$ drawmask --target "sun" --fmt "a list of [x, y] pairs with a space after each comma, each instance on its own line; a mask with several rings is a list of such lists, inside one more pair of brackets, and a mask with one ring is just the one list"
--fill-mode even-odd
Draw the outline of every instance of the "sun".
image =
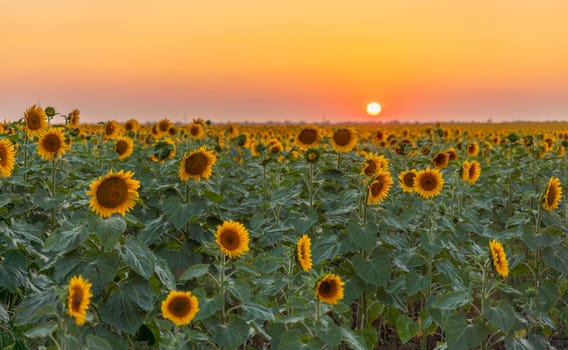
[[366, 110], [369, 116], [376, 116], [381, 113], [381, 111], [382, 109], [380, 104], [376, 102], [372, 102], [367, 105]]

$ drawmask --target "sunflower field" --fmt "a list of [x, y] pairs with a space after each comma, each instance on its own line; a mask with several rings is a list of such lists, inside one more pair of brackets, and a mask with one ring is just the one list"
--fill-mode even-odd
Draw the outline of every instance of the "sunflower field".
[[96, 124], [81, 124], [79, 109], [66, 114], [34, 105], [27, 109], [20, 120], [0, 124], [0, 349], [419, 349], [568, 349], [568, 207], [564, 203], [562, 184], [568, 182], [568, 127], [563, 123], [364, 125], [217, 125], [198, 119], [183, 125], [164, 119], [151, 123], [107, 121]]

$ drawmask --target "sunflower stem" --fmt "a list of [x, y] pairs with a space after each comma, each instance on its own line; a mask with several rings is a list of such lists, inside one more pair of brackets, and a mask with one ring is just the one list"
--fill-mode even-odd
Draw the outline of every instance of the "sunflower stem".
[[338, 153], [337, 160], [337, 168], [339, 171], [340, 167], [341, 157], [341, 152], [336, 152]]
[[[27, 147], [28, 143], [28, 133], [25, 129], [24, 131], [24, 169], [28, 170], [27, 169], [28, 161], [28, 151]], [[24, 174], [24, 179], [26, 182], [28, 178], [28, 174], [27, 170]]]
[[[54, 199], [55, 201], [56, 187], [55, 175], [56, 169], [56, 160], [55, 156], [52, 160], [52, 167], [51, 182], [51, 186], [52, 190], [51, 193], [52, 199]], [[53, 230], [55, 227], [55, 213], [56, 209], [54, 205], [51, 211], [51, 226]]]
[[226, 312], [225, 307], [226, 309], [225, 300], [225, 260], [226, 258], [224, 254], [222, 254], [221, 259], [220, 274], [219, 278], [220, 286], [220, 292], [222, 299], [222, 321], [224, 325], [226, 318]]
[[315, 316], [316, 324], [319, 324], [320, 322], [320, 306], [321, 302], [319, 299], [316, 301], [315, 310]]

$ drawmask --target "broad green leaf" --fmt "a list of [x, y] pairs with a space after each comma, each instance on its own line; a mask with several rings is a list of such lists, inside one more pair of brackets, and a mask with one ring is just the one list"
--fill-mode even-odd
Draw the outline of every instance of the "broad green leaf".
[[26, 337], [31, 338], [43, 338], [47, 337], [51, 334], [56, 330], [58, 326], [57, 322], [52, 321], [42, 324], [41, 324], [31, 329], [27, 330], [24, 334]]
[[488, 329], [478, 324], [466, 324], [465, 319], [465, 315], [455, 312], [445, 318], [443, 328], [446, 334], [448, 349], [457, 350], [468, 350], [476, 347], [486, 340], [490, 333]]
[[223, 297], [219, 294], [214, 294], [212, 298], [207, 298], [203, 290], [196, 290], [194, 294], [198, 297], [199, 307], [199, 312], [195, 315], [194, 321], [206, 320], [207, 319], [221, 310], [223, 306]]
[[76, 248], [83, 242], [87, 239], [89, 233], [84, 225], [81, 224], [68, 230], [57, 230], [51, 233], [46, 240], [45, 244], [44, 249], [49, 252], [49, 251], [57, 253], [63, 252], [70, 251]]
[[311, 227], [319, 222], [319, 216], [317, 212], [313, 210], [307, 210], [301, 213], [293, 212], [289, 214], [287, 219], [285, 223], [292, 225], [295, 229], [297, 233], [302, 234], [307, 233]]
[[568, 276], [568, 250], [561, 246], [556, 247], [548, 247], [544, 249], [544, 261], [549, 265], [555, 270], [561, 273], [565, 276]]
[[16, 317], [14, 323], [15, 326], [20, 326], [33, 324], [38, 322], [45, 318], [50, 317], [57, 316], [57, 305], [62, 305], [63, 301], [60, 301], [55, 288], [51, 288], [39, 293], [30, 295], [17, 305], [16, 310]]
[[184, 272], [179, 279], [181, 282], [186, 281], [201, 277], [207, 273], [209, 269], [209, 264], [195, 264], [190, 267], [186, 270]]
[[147, 311], [153, 309], [154, 297], [153, 292], [149, 284], [145, 281], [134, 281], [123, 284], [109, 296], [108, 300], [100, 307], [100, 311], [103, 321], [116, 328], [129, 334], [134, 335], [142, 324]]
[[224, 349], [237, 349], [248, 338], [249, 328], [247, 324], [242, 318], [238, 317], [234, 317], [227, 324], [223, 324], [219, 323], [210, 328], [210, 333], [215, 343], [219, 345]]
[[342, 335], [339, 327], [332, 323], [325, 327], [316, 327], [316, 333], [320, 340], [326, 344], [329, 349], [338, 349], [340, 342], [341, 344]]
[[370, 349], [374, 349], [375, 348], [378, 341], [379, 336], [376, 328], [374, 327], [368, 327], [361, 329], [359, 336], [359, 337], [363, 343], [364, 343], [366, 348]]
[[177, 230], [183, 229], [188, 222], [194, 217], [200, 216], [205, 210], [207, 202], [203, 199], [192, 199], [187, 203], [182, 203], [178, 196], [170, 196], [163, 201], [161, 207], [169, 222], [172, 223]]
[[356, 247], [360, 248], [367, 252], [371, 252], [375, 248], [378, 235], [377, 234], [376, 229], [370, 229], [370, 227], [362, 227], [357, 220], [351, 220], [348, 225], [348, 234], [350, 239]]
[[318, 339], [311, 336], [307, 333], [302, 333], [301, 329], [292, 329], [283, 332], [279, 337], [278, 350], [290, 350], [294, 349], [303, 350], [321, 350], [323, 347], [323, 345]]
[[27, 260], [25, 255], [20, 250], [12, 249], [5, 252], [0, 260], [0, 288], [5, 288], [11, 291], [14, 291], [22, 285], [26, 279], [27, 273]]
[[379, 286], [386, 287], [390, 279], [392, 266], [391, 260], [389, 255], [390, 251], [382, 246], [374, 250], [372, 255], [370, 258], [366, 259], [360, 254], [354, 256], [352, 260], [353, 267], [357, 275], [366, 282], [374, 286]]
[[148, 279], [154, 272], [156, 261], [156, 259], [152, 251], [141, 241], [138, 238], [128, 235], [125, 243], [120, 247], [119, 253], [121, 257], [131, 269], [146, 279]]
[[274, 320], [274, 315], [272, 311], [268, 308], [262, 305], [250, 301], [241, 305], [241, 309], [247, 314], [248, 312], [252, 318], [256, 320], [267, 321]]
[[170, 291], [176, 289], [176, 283], [175, 278], [169, 267], [164, 259], [160, 257], [156, 257], [155, 272], [158, 278], [165, 288]]
[[364, 350], [368, 349], [368, 348], [364, 342], [360, 339], [360, 336], [355, 333], [350, 329], [349, 328], [341, 327], [340, 330], [342, 337], [342, 338], [349, 347], [354, 350]]
[[420, 329], [420, 325], [415, 321], [411, 319], [406, 315], [400, 314], [396, 320], [396, 329], [400, 339], [403, 344], [405, 344], [411, 339], [416, 336], [417, 333]]
[[435, 301], [429, 307], [445, 310], [454, 310], [460, 307], [468, 304], [472, 302], [472, 297], [470, 293], [463, 291], [451, 291], [436, 297]]
[[138, 238], [142, 240], [145, 244], [149, 245], [158, 242], [164, 238], [164, 233], [167, 232], [169, 226], [171, 225], [162, 217], [164, 216], [160, 216], [154, 219], [153, 219], [146, 222], [146, 226], [138, 233]]
[[90, 229], [96, 234], [105, 250], [111, 250], [118, 241], [127, 228], [126, 222], [123, 216], [116, 214], [106, 219], [96, 216], [90, 216], [89, 225], [90, 223]]
[[509, 333], [513, 326], [515, 322], [516, 317], [514, 308], [510, 304], [505, 301], [501, 301], [496, 305], [487, 307], [485, 313], [485, 318], [499, 329], [505, 334]]
[[106, 340], [102, 338], [92, 335], [90, 335], [90, 334], [86, 336], [86, 344], [89, 350], [114, 350], [114, 349], [110, 343]]
[[9, 319], [9, 315], [3, 304], [0, 304], [0, 322], [4, 323], [8, 323]]
[[432, 282], [432, 278], [431, 274], [422, 275], [413, 270], [411, 270], [406, 277], [406, 287], [408, 296], [412, 296], [421, 291], [425, 290], [429, 287]]

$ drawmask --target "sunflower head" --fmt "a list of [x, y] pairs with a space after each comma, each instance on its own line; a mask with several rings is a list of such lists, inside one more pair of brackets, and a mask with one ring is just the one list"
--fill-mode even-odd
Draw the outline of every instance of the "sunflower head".
[[479, 152], [479, 145], [477, 142], [473, 142], [467, 145], [467, 147], [466, 152], [467, 150], [467, 155], [473, 157], [477, 156]]
[[139, 128], [139, 124], [137, 120], [135, 119], [130, 119], [126, 121], [124, 125], [124, 130], [127, 132], [137, 132]]
[[122, 160], [127, 158], [133, 153], [134, 147], [134, 141], [129, 137], [128, 137], [121, 136], [116, 139], [116, 141], [114, 145], [114, 150], [117, 155], [118, 155], [118, 159]]
[[249, 242], [250, 240], [248, 231], [242, 223], [233, 221], [225, 221], [223, 224], [218, 226], [215, 237], [216, 242], [222, 253], [230, 258], [239, 257], [249, 250]]
[[418, 172], [414, 169], [410, 170], [406, 170], [400, 173], [398, 177], [399, 181], [399, 183], [404, 193], [405, 192], [410, 193], [414, 192], [414, 184], [417, 173]]
[[470, 162], [468, 161], [464, 161], [462, 168], [462, 180], [465, 182], [471, 183], [475, 183], [479, 178], [481, 173], [481, 168], [479, 162], [475, 160], [474, 160]]
[[50, 128], [42, 133], [38, 142], [38, 152], [41, 157], [46, 160], [51, 160], [62, 156], [67, 150], [69, 146], [66, 142], [65, 138], [60, 128]]
[[67, 120], [69, 128], [73, 128], [75, 129], [79, 127], [80, 123], [80, 110], [78, 109], [74, 109], [69, 115]]
[[388, 170], [381, 169], [374, 178], [368, 187], [368, 196], [367, 205], [374, 205], [378, 204], [388, 197], [388, 193], [393, 183], [392, 176]]
[[69, 283], [67, 301], [68, 315], [74, 318], [77, 325], [83, 325], [86, 320], [86, 316], [92, 294], [91, 290], [92, 284], [87, 280], [82, 278], [82, 276], [73, 276]]
[[305, 234], [297, 241], [297, 259], [303, 271], [307, 271], [312, 268], [311, 245], [311, 241], [310, 237]]
[[168, 159], [173, 159], [176, 153], [176, 146], [174, 142], [169, 138], [164, 139], [157, 142], [152, 146], [153, 150], [151, 157], [152, 161], [157, 162], [164, 162]]
[[47, 117], [45, 111], [41, 108], [35, 105], [33, 105], [25, 112], [24, 119], [26, 130], [30, 133], [34, 135], [38, 135], [45, 129], [48, 127]]
[[139, 196], [137, 191], [140, 185], [139, 181], [132, 179], [134, 173], [121, 171], [115, 173], [111, 170], [108, 174], [97, 179], [90, 184], [90, 189], [86, 194], [91, 196], [90, 203], [91, 210], [101, 217], [105, 218], [117, 213], [124, 215], [134, 207], [135, 203]]
[[104, 134], [105, 138], [109, 139], [113, 139], [117, 137], [120, 133], [120, 124], [116, 121], [112, 120], [105, 123], [104, 128]]
[[449, 161], [454, 161], [458, 159], [458, 155], [456, 151], [453, 147], [449, 147], [445, 152], [448, 156], [449, 157]]
[[176, 326], [181, 326], [188, 325], [194, 318], [199, 311], [199, 302], [196, 296], [192, 295], [191, 291], [170, 291], [167, 297], [161, 304], [161, 310], [163, 317], [175, 323]]
[[344, 283], [338, 275], [334, 274], [326, 274], [317, 282], [315, 290], [315, 294], [317, 298], [321, 301], [331, 304], [335, 304], [344, 297], [344, 288], [343, 290]]
[[319, 159], [320, 157], [320, 153], [318, 149], [314, 148], [311, 148], [307, 150], [306, 149], [304, 157], [308, 163], [316, 163]]
[[350, 152], [355, 146], [357, 142], [357, 136], [353, 128], [339, 128], [333, 132], [331, 139], [332, 145], [334, 150], [338, 152]]
[[491, 240], [489, 243], [489, 248], [493, 266], [498, 274], [504, 278], [508, 276], [509, 271], [507, 258], [502, 244], [496, 240]]
[[200, 181], [201, 177], [208, 179], [211, 175], [213, 166], [216, 162], [217, 158], [214, 151], [207, 150], [205, 146], [203, 146], [198, 149], [186, 154], [181, 161], [178, 173], [181, 180], [186, 181], [192, 179]]
[[449, 155], [445, 152], [437, 152], [432, 159], [433, 166], [437, 169], [441, 169], [447, 166], [449, 162]]
[[316, 127], [308, 126], [301, 129], [299, 133], [295, 139], [295, 144], [301, 149], [307, 149], [311, 147], [315, 147], [319, 144], [321, 137], [320, 133]]
[[436, 196], [440, 194], [444, 183], [443, 177], [441, 172], [437, 169], [431, 169], [428, 167], [427, 169], [419, 171], [416, 175], [414, 182], [414, 191], [424, 198], [431, 198]]
[[201, 123], [194, 122], [188, 126], [188, 132], [189, 134], [192, 139], [200, 139], [204, 136], [205, 132], [204, 129], [204, 125]]
[[544, 193], [542, 206], [548, 211], [551, 211], [556, 208], [557, 209], [562, 196], [562, 189], [561, 184], [559, 178], [555, 177], [551, 177], [548, 182], [547, 186]]
[[13, 144], [6, 138], [2, 138], [0, 141], [0, 177], [3, 178], [11, 176], [15, 166], [16, 156], [16, 150]]

